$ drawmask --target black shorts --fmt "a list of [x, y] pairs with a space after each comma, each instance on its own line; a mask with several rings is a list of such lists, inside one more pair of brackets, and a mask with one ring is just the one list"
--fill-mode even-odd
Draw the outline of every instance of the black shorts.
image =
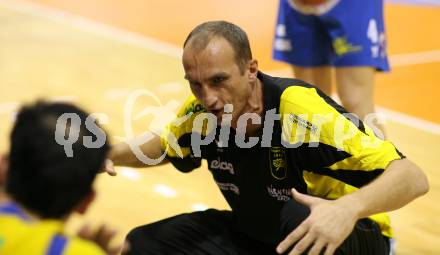
[[[232, 212], [210, 209], [205, 211], [183, 214], [169, 218], [160, 221], [135, 228], [127, 235], [127, 240], [130, 244], [131, 249], [127, 254], [167, 254], [177, 254], [198, 255], [213, 254], [218, 255], [235, 254], [239, 255], [262, 254], [277, 254], [275, 251], [277, 244], [267, 244], [251, 238], [234, 228]], [[381, 231], [376, 223], [369, 219], [363, 219], [358, 221], [353, 231], [338, 249], [335, 254], [366, 255], [389, 255], [389, 239], [381, 235]], [[289, 233], [294, 229], [283, 229], [282, 233]], [[284, 224], [285, 228], [292, 228], [294, 225]]]

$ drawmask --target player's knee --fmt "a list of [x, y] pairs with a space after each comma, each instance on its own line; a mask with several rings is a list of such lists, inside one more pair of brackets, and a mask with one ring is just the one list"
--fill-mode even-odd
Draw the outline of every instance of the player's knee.
[[363, 103], [363, 99], [353, 95], [340, 95], [341, 102], [345, 109], [350, 112], [357, 112], [360, 107], [362, 107]]
[[280, 214], [280, 218], [281, 234], [283, 238], [291, 232], [298, 226], [307, 218], [310, 213], [310, 209], [307, 207], [299, 203], [293, 199], [286, 202], [282, 209]]
[[150, 241], [153, 234], [152, 226], [148, 225], [143, 225], [145, 226], [140, 226], [133, 229], [127, 234], [126, 239], [130, 245], [131, 246], [138, 246], [138, 244], [143, 244]]

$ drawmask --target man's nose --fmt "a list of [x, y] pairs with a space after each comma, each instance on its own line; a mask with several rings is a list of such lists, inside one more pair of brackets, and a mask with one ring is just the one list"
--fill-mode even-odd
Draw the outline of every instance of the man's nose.
[[203, 102], [202, 102], [205, 108], [209, 109], [207, 110], [216, 109], [216, 105], [218, 101], [218, 96], [217, 91], [216, 91], [212, 89], [208, 86], [204, 86], [202, 97], [203, 98]]

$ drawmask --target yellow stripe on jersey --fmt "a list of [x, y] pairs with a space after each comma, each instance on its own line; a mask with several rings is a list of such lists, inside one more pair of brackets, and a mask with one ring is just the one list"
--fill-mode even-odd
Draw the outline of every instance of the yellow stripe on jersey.
[[[304, 169], [303, 177], [307, 185], [308, 194], [328, 199], [335, 199], [355, 191], [362, 186], [366, 184], [365, 180], [372, 180], [382, 173], [393, 160], [401, 159], [401, 156], [393, 145], [388, 141], [384, 141], [376, 137], [369, 126], [359, 126], [342, 114], [340, 110], [335, 108], [326, 98], [320, 96], [314, 87], [291, 86], [285, 89], [281, 97], [280, 108], [281, 119], [283, 130], [283, 138], [299, 148], [308, 147], [305, 151], [315, 146], [314, 152], [327, 157], [326, 162], [319, 164], [321, 157], [315, 157], [313, 164], [309, 169]], [[392, 237], [392, 231], [388, 214], [382, 213], [369, 217], [378, 223], [385, 236]]]

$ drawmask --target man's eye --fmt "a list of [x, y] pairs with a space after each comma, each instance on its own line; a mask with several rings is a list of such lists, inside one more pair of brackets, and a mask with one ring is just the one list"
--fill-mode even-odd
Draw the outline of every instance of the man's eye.
[[190, 82], [190, 86], [193, 87], [199, 87], [200, 85], [200, 83], [196, 82]]
[[214, 77], [213, 80], [214, 83], [219, 83], [223, 82], [226, 78], [224, 77]]

